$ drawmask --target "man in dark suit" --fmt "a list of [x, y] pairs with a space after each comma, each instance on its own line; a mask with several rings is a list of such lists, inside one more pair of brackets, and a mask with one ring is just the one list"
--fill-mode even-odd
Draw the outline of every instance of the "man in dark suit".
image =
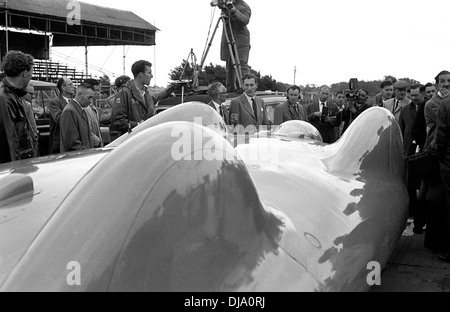
[[231, 60], [230, 49], [229, 49], [225, 33], [225, 29], [228, 29], [229, 37], [233, 33], [242, 74], [242, 77], [251, 72], [250, 71], [248, 63], [250, 48], [250, 34], [247, 26], [250, 20], [251, 14], [251, 10], [248, 4], [242, 0], [233, 0], [228, 6], [226, 11], [228, 15], [231, 26], [231, 30], [228, 21], [225, 22], [224, 29], [222, 36], [221, 47], [221, 60], [226, 62], [226, 73], [227, 89], [230, 93], [237, 90], [236, 83], [237, 77], [235, 69]]
[[336, 124], [340, 125], [344, 121], [344, 126], [342, 131], [342, 135], [350, 125], [358, 116], [371, 107], [371, 105], [367, 103], [369, 96], [367, 91], [363, 89], [359, 89], [356, 94], [356, 99], [354, 100], [349, 99], [345, 108], [336, 115]]
[[310, 123], [319, 130], [322, 137], [324, 143], [334, 143], [337, 139], [337, 134], [335, 128], [337, 125], [335, 117], [339, 111], [339, 109], [337, 105], [329, 101], [330, 90], [328, 86], [322, 86], [320, 90], [320, 97], [319, 102], [315, 102], [310, 104], [306, 107], [307, 118]]
[[420, 151], [423, 151], [426, 139], [427, 134], [426, 127], [426, 122], [424, 112], [426, 102], [430, 100], [436, 91], [436, 86], [431, 83], [427, 83], [424, 87], [425, 91], [424, 101], [419, 104], [415, 118], [411, 130], [412, 138], [416, 143], [419, 147]]
[[242, 125], [245, 129], [249, 126], [254, 126], [256, 131], [261, 125], [269, 125], [266, 109], [263, 100], [256, 97], [256, 90], [258, 86], [256, 77], [252, 74], [248, 74], [243, 77], [243, 82], [244, 94], [231, 100], [229, 113], [230, 115], [230, 123], [235, 126]]
[[50, 125], [49, 148], [49, 154], [55, 154], [60, 153], [60, 146], [61, 142], [60, 137], [60, 119], [62, 112], [71, 99], [73, 98], [75, 90], [73, 83], [70, 78], [62, 77], [57, 81], [57, 87], [60, 93], [58, 98], [52, 99], [49, 106], [50, 114]]
[[75, 99], [73, 99], [67, 104], [62, 113], [60, 118], [61, 134], [61, 152], [64, 152], [89, 149], [91, 148], [90, 133], [89, 121], [85, 111], [83, 108], [87, 107], [93, 101], [95, 94], [90, 85], [83, 83], [77, 88]]
[[227, 97], [227, 92], [225, 86], [219, 82], [213, 82], [208, 88], [208, 95], [210, 96], [211, 100], [208, 104], [210, 106], [222, 117], [226, 125], [229, 125], [229, 112], [227, 108], [223, 105], [223, 102], [225, 102]]
[[299, 105], [300, 91], [300, 87], [294, 85], [288, 88], [287, 93], [287, 101], [275, 107], [274, 112], [274, 125], [280, 125], [284, 122], [291, 120], [300, 120], [307, 121], [306, 110], [303, 105]]
[[[420, 85], [416, 84], [416, 85], [411, 86], [411, 94], [412, 102], [408, 105], [402, 108], [400, 113], [399, 122], [403, 138], [403, 150], [404, 156], [410, 156], [415, 154], [417, 145], [412, 136], [412, 128], [418, 109], [418, 107], [421, 102]], [[419, 234], [423, 233], [423, 227], [426, 221], [426, 206], [420, 201], [418, 201], [417, 195], [417, 191], [420, 187], [421, 179], [412, 179], [408, 177], [406, 180], [409, 197], [409, 206], [410, 216], [414, 216], [414, 233]]]

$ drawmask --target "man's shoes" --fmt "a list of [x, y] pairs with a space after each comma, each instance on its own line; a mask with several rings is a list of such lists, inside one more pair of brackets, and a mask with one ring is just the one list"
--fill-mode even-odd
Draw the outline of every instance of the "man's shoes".
[[450, 263], [450, 255], [448, 254], [442, 254], [438, 256], [438, 259], [444, 262], [449, 263]]

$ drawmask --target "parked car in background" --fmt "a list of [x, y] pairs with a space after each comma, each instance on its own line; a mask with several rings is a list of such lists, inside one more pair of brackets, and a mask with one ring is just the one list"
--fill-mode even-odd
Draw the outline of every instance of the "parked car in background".
[[[210, 102], [210, 98], [205, 89], [200, 92], [190, 94], [186, 94], [183, 98], [181, 96], [171, 97], [162, 100], [158, 102], [155, 108], [155, 115], [169, 108], [182, 103], [191, 102], [202, 102], [206, 104]], [[258, 97], [262, 98], [266, 106], [268, 112], [268, 116], [269, 120], [273, 123], [274, 119], [274, 108], [278, 105], [286, 101], [286, 92], [270, 91], [257, 91], [256, 94]], [[227, 107], [229, 107], [231, 100], [240, 95], [235, 93], [229, 93], [227, 101], [223, 104]]]
[[49, 110], [50, 100], [57, 97], [59, 93], [55, 83], [51, 83], [34, 80], [29, 81], [33, 85], [35, 93], [32, 104], [37, 126], [39, 133], [40, 131], [39, 146], [39, 150], [40, 156], [48, 155], [48, 149], [50, 130], [50, 114]]
[[[286, 102], [286, 93], [284, 92], [272, 91], [257, 91], [256, 94], [257, 97], [263, 99], [268, 114], [268, 118], [270, 122], [274, 123], [274, 111], [275, 107], [282, 103]], [[230, 105], [230, 103], [233, 98], [229, 98], [224, 104], [228, 109]]]

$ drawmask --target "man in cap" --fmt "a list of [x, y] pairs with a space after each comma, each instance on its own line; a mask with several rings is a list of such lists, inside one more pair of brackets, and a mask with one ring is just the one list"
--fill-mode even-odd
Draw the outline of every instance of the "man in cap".
[[406, 97], [407, 89], [409, 88], [409, 84], [405, 81], [403, 80], [398, 80], [394, 85], [394, 91], [395, 97], [385, 102], [385, 108], [389, 110], [395, 117], [398, 123], [400, 119], [400, 113], [403, 107], [404, 107], [410, 104], [412, 102]]
[[425, 106], [426, 102], [430, 100], [436, 91], [436, 86], [431, 83], [427, 83], [424, 87], [425, 93], [423, 102], [419, 104], [415, 118], [412, 126], [412, 130], [411, 134], [413, 139], [419, 147], [420, 151], [423, 151], [426, 138], [426, 123], [424, 113]]

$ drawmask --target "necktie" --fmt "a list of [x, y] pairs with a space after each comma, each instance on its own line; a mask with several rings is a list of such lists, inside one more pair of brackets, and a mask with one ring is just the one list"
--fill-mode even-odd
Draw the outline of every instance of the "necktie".
[[224, 117], [223, 113], [223, 109], [221, 104], [219, 107], [219, 114], [222, 116], [220, 117]]
[[393, 114], [395, 112], [399, 104], [399, 100], [395, 100], [395, 106], [394, 104]]
[[257, 106], [254, 98], [252, 98], [252, 104], [255, 117], [256, 122], [257, 120]]
[[296, 104], [298, 103], [294, 104], [294, 108], [298, 116], [299, 112], [298, 104]]

